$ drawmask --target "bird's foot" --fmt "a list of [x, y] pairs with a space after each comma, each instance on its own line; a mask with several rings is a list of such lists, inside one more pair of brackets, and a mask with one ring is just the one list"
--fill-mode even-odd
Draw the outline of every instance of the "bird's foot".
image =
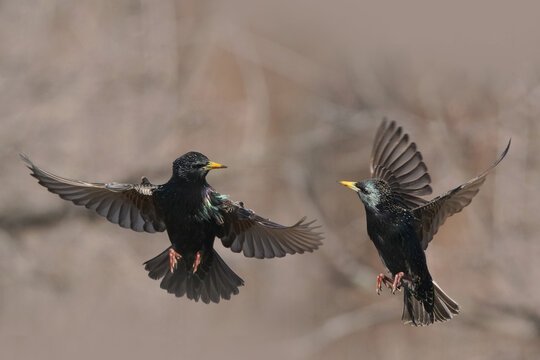
[[392, 286], [392, 294], [395, 294], [396, 290], [402, 291], [401, 290], [402, 284], [402, 280], [405, 280], [413, 282], [413, 279], [405, 275], [404, 272], [400, 272], [395, 275], [394, 280]]
[[199, 265], [200, 265], [202, 258], [201, 252], [199, 250], [196, 254], [195, 260], [193, 264], [193, 275], [197, 270]]
[[169, 255], [170, 271], [172, 273], [174, 273], [174, 270], [177, 264], [177, 260], [181, 258], [181, 255], [171, 248], [169, 251]]
[[393, 283], [392, 279], [382, 273], [381, 273], [377, 276], [376, 285], [376, 289], [377, 295], [380, 295], [380, 293], [382, 290], [382, 285], [384, 282], [384, 284], [387, 288], [391, 288], [392, 286], [391, 284]]
[[401, 281], [404, 275], [404, 273], [402, 272], [400, 272], [395, 275], [394, 280], [392, 286], [392, 294], [396, 294], [395, 293], [398, 288], [401, 288]]

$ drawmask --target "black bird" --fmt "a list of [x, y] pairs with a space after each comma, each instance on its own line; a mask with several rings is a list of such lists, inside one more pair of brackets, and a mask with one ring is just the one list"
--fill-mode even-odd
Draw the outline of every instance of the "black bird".
[[409, 136], [393, 121], [389, 123], [384, 119], [377, 132], [372, 152], [370, 165], [372, 178], [357, 182], [343, 181], [339, 182], [356, 192], [365, 206], [368, 233], [375, 246], [384, 265], [394, 278], [393, 280], [382, 273], [377, 277], [376, 290], [380, 294], [382, 284], [391, 289], [393, 294], [398, 289], [404, 288], [404, 304], [402, 322], [414, 325], [428, 325], [436, 321], [446, 321], [459, 313], [459, 305], [445, 293], [432, 279], [426, 264], [425, 250], [435, 234], [446, 218], [460, 211], [471, 202], [472, 198], [477, 194], [487, 175], [506, 155], [510, 146], [510, 141], [500, 157], [484, 172], [467, 182], [428, 202], [418, 196], [431, 194], [430, 177], [421, 155], [414, 142], [409, 143]]
[[222, 244], [235, 252], [243, 252], [246, 257], [265, 258], [282, 257], [288, 254], [311, 252], [321, 245], [322, 235], [315, 231], [314, 221], [306, 222], [304, 218], [288, 228], [261, 217], [243, 206], [243, 202], [233, 202], [226, 196], [218, 193], [206, 182], [206, 176], [211, 169], [227, 168], [226, 166], [210, 161], [203, 153], [189, 152], [175, 160], [172, 167], [173, 173], [169, 181], [162, 185], [153, 185], [144, 177], [140, 184], [94, 183], [63, 178], [36, 167], [25, 154], [21, 156], [41, 185], [64, 199], [93, 210], [113, 223], [140, 232], [167, 232], [172, 245], [156, 257], [143, 264], [152, 279], [162, 279], [160, 287], [179, 297], [186, 295], [191, 300], [217, 303], [222, 299], [230, 299], [231, 294], [238, 294], [238, 287], [245, 283], [224, 262], [213, 247], [215, 237], [221, 238]]

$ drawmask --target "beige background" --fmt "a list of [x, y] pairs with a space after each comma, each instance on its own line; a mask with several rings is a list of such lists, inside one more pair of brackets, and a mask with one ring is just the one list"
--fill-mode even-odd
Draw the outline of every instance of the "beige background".
[[[537, 280], [540, 273], [539, 199], [540, 37], [537, 2], [469, 1], [437, 2], [287, 1], [36, 1], [0, 0], [0, 359], [261, 359], [534, 359], [540, 357], [540, 292]], [[264, 261], [244, 258], [216, 244], [217, 250], [246, 282], [239, 295], [218, 305], [206, 305], [175, 298], [159, 288], [159, 283], [148, 278], [141, 264], [168, 246], [166, 234], [140, 234], [117, 227], [44, 191], [29, 175], [16, 153], [26, 152], [38, 165], [64, 176], [88, 180], [136, 182], [144, 175], [156, 184], [168, 180], [172, 160], [190, 150], [198, 150], [230, 168], [209, 174], [209, 182], [217, 189], [271, 219], [290, 225], [303, 215], [319, 219], [328, 239], [317, 253]], [[335, 181], [366, 178], [372, 138], [383, 115], [398, 120], [418, 143], [432, 176], [435, 196], [479, 173], [497, 157], [510, 136], [513, 142], [508, 157], [490, 177], [470, 207], [447, 221], [427, 250], [432, 277], [462, 306], [462, 314], [452, 322], [418, 329], [400, 324], [402, 296], [374, 295], [375, 275], [384, 270], [366, 233], [364, 211], [358, 198]]]

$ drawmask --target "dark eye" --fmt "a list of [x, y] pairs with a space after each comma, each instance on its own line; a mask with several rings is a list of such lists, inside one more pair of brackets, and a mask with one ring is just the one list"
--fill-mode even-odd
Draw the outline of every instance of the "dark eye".
[[369, 192], [365, 189], [367, 188], [361, 187], [360, 190], [362, 193], [367, 195], [368, 193]]
[[194, 169], [198, 169], [203, 167], [204, 165], [205, 167], [205, 164], [197, 163], [196, 164], [192, 164], [192, 168]]

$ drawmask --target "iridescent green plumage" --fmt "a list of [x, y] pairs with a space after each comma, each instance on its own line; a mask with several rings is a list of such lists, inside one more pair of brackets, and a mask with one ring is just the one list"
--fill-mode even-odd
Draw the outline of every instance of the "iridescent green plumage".
[[207, 192], [204, 197], [202, 205], [200, 209], [195, 216], [198, 220], [203, 221], [207, 221], [214, 220], [222, 225], [223, 222], [223, 217], [218, 206], [221, 202], [228, 199], [228, 195], [223, 195], [216, 192]]

